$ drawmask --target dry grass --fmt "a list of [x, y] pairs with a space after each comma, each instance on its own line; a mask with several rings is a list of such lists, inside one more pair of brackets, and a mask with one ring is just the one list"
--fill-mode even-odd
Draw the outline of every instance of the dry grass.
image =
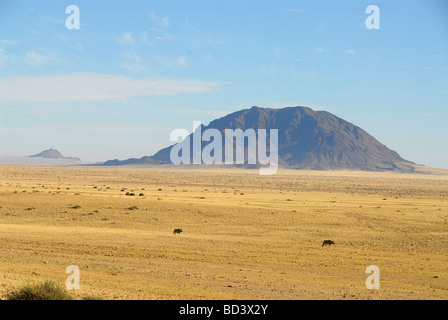
[[[100, 168], [14, 167], [2, 166], [0, 173], [0, 295], [27, 282], [51, 280], [65, 283], [67, 265], [78, 265], [81, 271], [81, 289], [74, 295], [101, 297], [107, 299], [448, 299], [448, 175], [409, 175], [380, 173], [281, 171], [276, 176], [259, 176], [257, 171], [231, 169], [125, 168]], [[365, 268], [376, 264], [381, 270], [381, 290], [367, 290]], [[324, 239], [335, 240], [336, 246], [320, 247]], [[173, 236], [173, 228], [182, 228], [184, 233]]]
[[7, 300], [72, 300], [72, 297], [69, 293], [64, 287], [57, 283], [53, 281], [46, 281], [42, 283], [34, 284], [28, 283], [20, 288], [10, 292], [6, 296]]

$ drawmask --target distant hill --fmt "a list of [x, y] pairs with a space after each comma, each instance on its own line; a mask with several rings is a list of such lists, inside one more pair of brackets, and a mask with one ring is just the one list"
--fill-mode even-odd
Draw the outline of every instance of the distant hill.
[[65, 157], [57, 150], [50, 148], [39, 153], [31, 156], [29, 157], [36, 158], [55, 159], [74, 160], [72, 161], [81, 162], [81, 159], [77, 158], [67, 157]]
[[[306, 107], [290, 107], [279, 109], [252, 107], [253, 108], [239, 111], [213, 121], [207, 126], [203, 126], [202, 130], [213, 128], [219, 130], [224, 137], [224, 129], [278, 129], [278, 151], [280, 167], [300, 169], [319, 170], [354, 170], [414, 172], [417, 165], [400, 157], [398, 153], [382, 144], [362, 129], [326, 111], [315, 111]], [[104, 166], [157, 164], [171, 164], [170, 153], [172, 145], [159, 151], [152, 156], [146, 156], [139, 159], [130, 159], [122, 161], [116, 160], [105, 161]], [[202, 148], [208, 143], [202, 141]]]

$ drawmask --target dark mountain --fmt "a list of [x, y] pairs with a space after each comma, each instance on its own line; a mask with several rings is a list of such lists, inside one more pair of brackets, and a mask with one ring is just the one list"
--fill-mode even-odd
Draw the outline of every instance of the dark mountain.
[[[391, 170], [405, 172], [414, 172], [415, 164], [400, 157], [397, 152], [391, 150], [360, 128], [328, 112], [322, 111], [315, 111], [306, 107], [292, 107], [277, 109], [252, 107], [251, 109], [242, 110], [213, 121], [207, 126], [202, 126], [202, 130], [213, 128], [219, 130], [224, 137], [224, 129], [240, 129], [245, 130], [250, 128], [255, 130], [262, 129], [278, 129], [278, 151], [280, 167], [317, 170], [336, 170], [340, 169], [378, 171], [387, 171]], [[130, 159], [123, 161], [114, 160], [105, 162], [104, 165], [153, 164], [171, 164], [170, 156], [171, 146], [161, 150], [152, 156], [139, 159]], [[210, 142], [202, 142], [202, 148], [206, 145]]]
[[72, 160], [81, 162], [81, 159], [77, 158], [65, 157], [58, 151], [54, 149], [50, 148], [51, 149], [45, 150], [43, 151], [38, 154], [30, 156], [30, 157], [37, 158], [56, 159]]
[[[133, 165], [157, 164], [167, 164], [172, 162], [169, 162], [155, 161], [152, 157], [148, 156], [144, 156], [144, 157], [138, 159], [136, 158], [132, 158], [125, 160], [119, 161], [121, 160], [116, 159], [112, 160], [109, 160], [99, 165], [110, 166]], [[168, 153], [168, 161], [169, 161], [169, 151]]]

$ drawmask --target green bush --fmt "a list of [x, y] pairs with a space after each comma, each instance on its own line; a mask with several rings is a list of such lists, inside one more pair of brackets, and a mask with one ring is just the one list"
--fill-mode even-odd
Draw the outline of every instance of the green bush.
[[61, 286], [55, 282], [51, 281], [45, 281], [44, 283], [36, 284], [27, 284], [18, 289], [8, 293], [6, 297], [8, 301], [9, 300], [71, 300], [73, 299], [66, 289]]

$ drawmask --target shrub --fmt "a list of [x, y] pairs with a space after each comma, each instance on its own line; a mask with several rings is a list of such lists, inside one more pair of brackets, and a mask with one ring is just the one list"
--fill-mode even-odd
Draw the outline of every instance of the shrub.
[[104, 300], [101, 297], [97, 296], [88, 295], [86, 296], [85, 296], [81, 299], [84, 300]]
[[61, 286], [53, 281], [45, 281], [44, 283], [36, 284], [27, 284], [18, 289], [8, 293], [6, 297], [9, 300], [71, 300], [73, 299], [66, 289]]

